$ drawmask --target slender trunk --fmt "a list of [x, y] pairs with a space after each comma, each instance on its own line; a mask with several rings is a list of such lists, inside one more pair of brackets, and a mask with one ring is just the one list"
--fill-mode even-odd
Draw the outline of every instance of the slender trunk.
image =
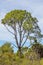
[[18, 47], [19, 53], [19, 57], [21, 58], [23, 54], [22, 53], [21, 47], [20, 46]]

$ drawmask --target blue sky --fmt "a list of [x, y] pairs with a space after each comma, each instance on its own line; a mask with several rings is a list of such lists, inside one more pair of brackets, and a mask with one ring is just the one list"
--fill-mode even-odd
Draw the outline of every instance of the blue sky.
[[38, 23], [43, 34], [43, 0], [0, 0], [0, 42], [1, 40], [4, 41], [14, 41], [13, 37], [6, 29], [1, 23], [1, 19], [5, 16], [6, 13], [14, 9], [21, 9], [26, 10], [30, 12], [31, 12], [32, 16], [38, 17], [37, 18], [39, 22], [40, 23]]

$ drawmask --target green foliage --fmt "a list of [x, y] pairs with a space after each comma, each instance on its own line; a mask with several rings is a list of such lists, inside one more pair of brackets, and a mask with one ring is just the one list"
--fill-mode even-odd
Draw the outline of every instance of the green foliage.
[[[23, 26], [24, 29], [29, 31], [29, 30], [33, 30], [33, 27], [35, 27], [34, 24], [36, 24], [36, 22], [38, 22], [38, 20], [34, 17], [31, 16], [31, 13], [26, 11], [26, 10], [14, 10], [6, 14], [6, 15], [4, 19], [2, 19], [2, 22], [3, 24], [7, 24], [8, 25], [11, 26], [11, 25], [14, 25], [15, 23], [21, 23]], [[24, 20], [26, 21], [24, 22]], [[27, 19], [26, 18], [27, 18]], [[26, 19], [26, 20], [25, 19]], [[24, 23], [23, 22], [24, 22]]]
[[[13, 48], [10, 43], [7, 42], [7, 43], [6, 43], [0, 47], [0, 65], [37, 65], [38, 64], [38, 65], [43, 65], [43, 59], [40, 60], [40, 59], [38, 60], [38, 57], [37, 54], [35, 52], [31, 52], [31, 51], [30, 52], [29, 51], [28, 52], [24, 54], [24, 57], [23, 58], [20, 58], [17, 54], [17, 53], [12, 52]], [[29, 48], [25, 47], [22, 49], [25, 51]], [[7, 48], [7, 52], [6, 52], [6, 48]], [[3, 53], [3, 50], [4, 50], [4, 53]], [[31, 49], [29, 49], [30, 51]], [[7, 47], [8, 47], [8, 48]], [[2, 51], [2, 52], [1, 51]], [[30, 58], [31, 57], [31, 58]], [[33, 59], [33, 60], [32, 60]]]
[[0, 65], [10, 65], [14, 62], [12, 61], [15, 61], [15, 55], [13, 49], [13, 48], [10, 43], [6, 42], [4, 45], [3, 44], [1, 48], [0, 46]]
[[[24, 10], [25, 11], [19, 10], [14, 10], [8, 13], [7, 14], [3, 20], [2, 18], [3, 23], [9, 23], [7, 24], [18, 22], [23, 21], [21, 20], [25, 19], [26, 16], [24, 16], [28, 13]], [[11, 19], [14, 19], [14, 21], [11, 21]]]
[[2, 50], [0, 52], [5, 53], [6, 52], [10, 52], [8, 51], [13, 52], [13, 47], [11, 47], [11, 44], [7, 42], [3, 45], [2, 46], [0, 49]]
[[41, 59], [43, 56], [43, 45], [38, 43], [37, 44], [33, 44], [32, 47], [32, 48], [37, 54], [37, 51], [40, 56]]

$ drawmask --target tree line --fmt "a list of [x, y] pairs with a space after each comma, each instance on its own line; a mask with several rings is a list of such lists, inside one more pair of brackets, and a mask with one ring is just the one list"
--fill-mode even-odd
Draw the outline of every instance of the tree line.
[[[31, 61], [35, 60], [34, 61], [38, 60], [36, 61], [39, 62], [39, 59], [43, 58], [43, 45], [41, 44], [33, 44], [32, 47], [28, 48], [27, 47], [23, 47], [22, 52], [23, 54], [21, 58], [20, 58], [18, 54], [19, 53], [19, 49], [15, 54], [14, 52], [13, 45], [12, 47], [11, 43], [5, 42], [7, 43], [3, 43], [5, 44], [1, 46], [0, 49], [0, 65], [22, 65], [20, 64], [24, 65], [24, 63], [26, 64], [29, 63], [29, 59]], [[25, 52], [28, 50], [28, 52], [26, 54]], [[38, 51], [38, 55], [37, 56], [37, 51]], [[36, 52], [33, 51], [37, 50]], [[33, 50], [32, 51], [32, 49], [33, 49]], [[28, 62], [27, 63], [27, 61], [28, 61]], [[22, 63], [21, 64], [21, 62], [22, 62]], [[31, 63], [31, 62], [30, 61], [30, 63]], [[32, 61], [32, 63], [33, 63], [33, 62]], [[25, 62], [26, 61], [26, 63]]]

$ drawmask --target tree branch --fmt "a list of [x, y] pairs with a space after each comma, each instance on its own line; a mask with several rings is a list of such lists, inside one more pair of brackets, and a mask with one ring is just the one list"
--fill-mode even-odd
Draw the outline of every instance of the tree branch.
[[22, 39], [23, 40], [25, 33], [24, 31]]
[[9, 32], [13, 35], [16, 35], [14, 33], [10, 31], [6, 25], [4, 25]]
[[18, 46], [18, 42], [17, 35], [16, 24], [14, 29], [15, 33], [15, 38], [17, 46]]
[[[15, 33], [11, 32], [6, 25], [4, 25], [9, 32], [13, 35], [15, 36], [16, 43], [18, 46], [17, 35], [16, 29], [14, 29]], [[15, 45], [14, 44], [14, 46], [15, 46]]]
[[14, 47], [19, 48], [13, 43], [10, 43], [14, 45], [12, 46], [16, 46]]
[[26, 38], [23, 44], [22, 43], [22, 48], [26, 42], [28, 38], [29, 33], [28, 33]]
[[21, 48], [22, 36], [22, 30], [21, 29], [22, 23], [19, 23], [19, 34], [20, 40], [19, 45]]

